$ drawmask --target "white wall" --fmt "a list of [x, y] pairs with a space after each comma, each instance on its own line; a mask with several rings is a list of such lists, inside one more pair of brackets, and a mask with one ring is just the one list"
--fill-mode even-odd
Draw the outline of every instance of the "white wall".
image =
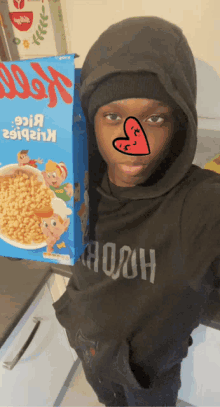
[[[133, 1], [127, 0], [61, 0], [62, 10], [65, 23], [66, 33], [69, 52], [77, 53], [81, 56], [76, 59], [76, 68], [81, 68], [89, 50], [100, 34], [112, 24], [129, 17], [151, 15], [153, 15], [164, 18], [181, 27], [188, 41], [196, 60], [198, 85], [197, 111], [199, 116], [211, 118], [220, 118], [220, 0], [186, 0], [182, 1], [172, 0], [137, 0]], [[220, 121], [212, 123], [203, 120], [201, 125], [203, 129], [208, 127], [220, 129]]]
[[211, 65], [220, 77], [220, 4], [219, 0], [186, 0], [182, 1], [172, 0], [114, 0], [61, 0], [62, 10], [65, 20], [68, 24], [68, 39], [69, 47], [71, 52], [80, 52], [80, 58], [77, 63], [80, 68], [89, 49], [101, 33], [111, 25], [121, 20], [129, 17], [138, 16], [153, 15], [164, 18], [180, 26], [187, 38], [191, 47], [195, 57], [203, 60]]

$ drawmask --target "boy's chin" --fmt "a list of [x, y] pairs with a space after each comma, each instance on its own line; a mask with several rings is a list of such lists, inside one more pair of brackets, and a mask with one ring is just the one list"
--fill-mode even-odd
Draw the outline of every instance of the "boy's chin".
[[132, 176], [128, 174], [121, 174], [123, 173], [118, 174], [114, 174], [114, 176], [112, 176], [109, 172], [108, 174], [109, 178], [111, 182], [117, 186], [126, 187], [132, 187], [141, 184], [142, 184], [150, 177], [147, 175], [138, 175]]
[[143, 184], [150, 176], [152, 172], [152, 170], [149, 165], [144, 164], [136, 165], [134, 165], [117, 163], [108, 167], [108, 174], [110, 181], [116, 185], [121, 186], [134, 186], [139, 184]]

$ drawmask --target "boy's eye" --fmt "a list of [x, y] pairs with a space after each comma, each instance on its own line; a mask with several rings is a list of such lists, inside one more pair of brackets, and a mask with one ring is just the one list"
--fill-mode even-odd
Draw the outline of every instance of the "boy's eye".
[[56, 172], [52, 173], [53, 178], [57, 177], [56, 176]]
[[48, 178], [50, 178], [50, 173], [47, 173]]
[[[108, 114], [104, 116], [106, 117], [111, 116], [115, 116], [120, 117], [116, 114]], [[114, 120], [114, 119], [113, 118], [113, 120]]]
[[52, 226], [56, 226], [56, 221], [53, 219], [51, 219], [51, 224]]
[[[161, 124], [164, 120], [164, 117], [159, 115], [157, 117], [156, 115], [151, 117], [147, 120], [157, 119], [157, 121], [153, 120], [152, 122], [149, 123]], [[116, 114], [108, 114], [104, 116], [106, 117], [111, 116], [118, 117], [120, 121], [120, 116]], [[115, 121], [114, 117], [113, 119], [110, 119], [110, 121]], [[158, 119], [159, 119], [163, 120], [159, 122]]]
[[[154, 119], [159, 119], [157, 118], [162, 119], [162, 121], [164, 121], [164, 117], [160, 116], [153, 116], [151, 117], [147, 120]], [[152, 122], [154, 123], [158, 124], [157, 123], [161, 123], [162, 122], [158, 122], [156, 123], [155, 121]]]
[[45, 221], [44, 222], [43, 220], [43, 224], [47, 229], [48, 225]]

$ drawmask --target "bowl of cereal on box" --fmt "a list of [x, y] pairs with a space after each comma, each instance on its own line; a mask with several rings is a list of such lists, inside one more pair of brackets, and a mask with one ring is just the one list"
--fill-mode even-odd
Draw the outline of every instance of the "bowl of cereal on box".
[[30, 166], [21, 167], [17, 164], [11, 164], [0, 168], [0, 238], [15, 247], [28, 250], [34, 250], [42, 248], [46, 246], [46, 240], [41, 230], [39, 220], [33, 211], [49, 205], [55, 194], [46, 185], [40, 170]]

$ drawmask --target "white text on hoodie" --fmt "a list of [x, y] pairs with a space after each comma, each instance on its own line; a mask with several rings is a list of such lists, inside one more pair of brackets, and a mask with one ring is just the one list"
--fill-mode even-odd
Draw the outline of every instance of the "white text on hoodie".
[[[119, 249], [119, 264], [116, 269], [116, 254], [118, 251], [116, 247], [116, 243], [108, 242], [103, 245], [102, 251], [102, 255], [101, 257], [99, 251], [100, 243], [97, 241], [90, 241], [86, 249], [80, 258], [83, 265], [91, 269], [91, 260], [93, 259], [94, 270], [92, 271], [98, 272], [99, 262], [100, 264], [100, 257], [102, 260], [102, 271], [108, 276], [115, 280], [119, 278], [122, 272], [123, 277], [129, 279], [133, 279], [138, 276], [137, 254], [139, 255], [140, 273], [141, 279], [147, 280], [147, 268], [151, 269], [150, 270], [150, 282], [154, 284], [156, 268], [155, 252], [154, 248], [149, 250], [150, 262], [147, 264], [145, 254], [145, 249], [141, 248], [132, 250], [129, 246], [125, 245]], [[130, 261], [130, 270], [132, 271], [132, 275], [128, 275], [128, 265]], [[107, 268], [107, 264], [110, 260], [111, 265], [109, 271]], [[94, 250], [92, 250], [92, 246], [94, 246]]]

